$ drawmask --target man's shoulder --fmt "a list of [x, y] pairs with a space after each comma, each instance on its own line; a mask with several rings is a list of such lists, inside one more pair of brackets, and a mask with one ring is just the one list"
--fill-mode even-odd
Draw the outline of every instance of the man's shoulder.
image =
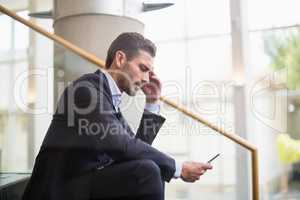
[[100, 75], [96, 73], [86, 73], [70, 83], [68, 85], [64, 90], [60, 97], [57, 110], [63, 110], [67, 108], [68, 108], [68, 104], [71, 103], [76, 104], [77, 107], [82, 107], [87, 102], [91, 102], [96, 103], [96, 102], [101, 100], [103, 104], [104, 103], [107, 102], [111, 102], [111, 94], [107, 85], [107, 82], [101, 74]]
[[96, 73], [98, 70], [96, 72], [86, 73], [82, 75], [78, 78], [73, 81], [75, 83], [83, 81], [100, 81], [102, 79], [103, 81], [104, 76], [103, 78], [102, 74], [98, 73]]
[[64, 90], [63, 94], [61, 95], [65, 96], [68, 95], [74, 96], [76, 100], [77, 99], [81, 100], [87, 98], [91, 95], [97, 96], [95, 95], [106, 96], [109, 100], [111, 95], [107, 81], [103, 75], [96, 71], [96, 72], [92, 73], [88, 73], [84, 74], [70, 83], [68, 85]]
[[78, 86], [82, 85], [95, 87], [100, 90], [104, 90], [104, 91], [108, 89], [108, 84], [106, 79], [102, 72], [99, 71], [101, 70], [97, 70], [97, 71], [92, 73], [88, 73], [84, 74], [72, 82], [73, 85], [78, 85]]

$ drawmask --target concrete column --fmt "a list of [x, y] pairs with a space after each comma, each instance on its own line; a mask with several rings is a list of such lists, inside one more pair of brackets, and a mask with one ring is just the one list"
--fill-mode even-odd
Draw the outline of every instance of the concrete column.
[[[120, 33], [132, 31], [136, 32], [143, 33], [144, 27], [143, 23], [136, 19], [125, 14], [134, 9], [125, 5], [125, 1], [113, 1], [115, 2], [100, 0], [54, 0], [54, 23], [53, 25], [55, 33], [60, 36], [86, 50], [94, 54], [98, 57], [104, 60], [105, 59], [107, 50], [112, 40], [116, 38]], [[86, 73], [95, 71], [97, 67], [86, 62], [80, 57], [69, 52], [59, 46], [55, 46], [54, 52], [55, 76], [54, 83], [63, 82], [67, 83]], [[57, 101], [63, 87], [59, 88], [57, 84], [54, 85], [55, 91], [54, 97]]]
[[[230, 0], [231, 16], [231, 24], [232, 46], [233, 77], [235, 82], [234, 91], [234, 113], [235, 129], [235, 133], [244, 138], [248, 140], [247, 130], [247, 126], [246, 91], [246, 78], [245, 74], [247, 62], [248, 54], [247, 50], [248, 40], [248, 36], [246, 12], [246, 1], [242, 0]], [[248, 151], [241, 147], [237, 145], [236, 152], [236, 186], [235, 184], [236, 192], [236, 199], [243, 199], [245, 200], [250, 199], [250, 194], [251, 188], [250, 188], [249, 157]]]
[[[144, 24], [135, 17], [142, 11], [142, 2], [138, 0], [115, 1], [97, 0], [55, 0], [53, 12], [54, 22], [53, 27], [56, 34], [86, 50], [94, 54], [99, 58], [105, 60], [106, 54], [110, 44], [121, 32], [136, 32], [143, 33], [144, 29]], [[54, 48], [54, 64], [55, 68], [54, 79], [54, 105], [56, 106], [58, 99], [64, 88], [69, 82], [77, 78], [83, 74], [96, 71], [97, 67], [85, 61], [78, 56], [56, 45]], [[133, 105], [139, 105], [141, 104], [130, 103], [130, 106], [123, 109], [125, 118], [135, 127], [137, 126], [138, 120], [141, 115], [141, 109]], [[129, 102], [133, 102], [133, 99], [125, 95], [124, 94], [123, 100], [124, 104], [121, 105], [121, 107]], [[142, 103], [143, 99], [139, 98], [138, 101]]]

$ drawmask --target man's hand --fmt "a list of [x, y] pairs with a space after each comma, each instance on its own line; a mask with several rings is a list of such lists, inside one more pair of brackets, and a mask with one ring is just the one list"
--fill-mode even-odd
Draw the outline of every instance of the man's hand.
[[161, 95], [161, 90], [162, 86], [160, 81], [153, 71], [150, 71], [149, 78], [149, 83], [147, 83], [142, 86], [142, 90], [146, 96], [146, 102], [149, 103], [156, 103], [159, 99]]
[[208, 169], [212, 169], [212, 167], [210, 164], [197, 162], [184, 162], [182, 168], [181, 175], [181, 179], [186, 182], [195, 182], [195, 181], [200, 179], [200, 176], [204, 174]]

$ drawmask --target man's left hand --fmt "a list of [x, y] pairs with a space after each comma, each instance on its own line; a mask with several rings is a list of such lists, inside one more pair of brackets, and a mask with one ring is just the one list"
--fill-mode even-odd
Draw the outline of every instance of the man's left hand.
[[156, 103], [159, 99], [161, 95], [161, 90], [162, 86], [160, 81], [158, 77], [157, 77], [153, 71], [151, 71], [149, 75], [149, 83], [147, 83], [142, 86], [142, 90], [146, 96], [146, 103]]

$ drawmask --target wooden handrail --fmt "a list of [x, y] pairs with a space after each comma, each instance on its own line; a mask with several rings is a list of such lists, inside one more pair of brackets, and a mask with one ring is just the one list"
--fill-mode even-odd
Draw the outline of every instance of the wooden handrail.
[[[252, 200], [259, 200], [259, 184], [258, 163], [258, 152], [256, 147], [243, 138], [235, 134], [228, 133], [224, 130], [203, 119], [199, 116], [193, 113], [182, 106], [178, 105], [164, 97], [160, 97], [161, 101], [195, 120], [205, 125], [219, 133], [243, 147], [250, 151], [251, 155], [252, 183]], [[28, 27], [36, 31], [52, 40], [85, 59], [103, 69], [104, 69], [105, 63], [100, 59], [91, 53], [87, 51], [82, 49], [70, 42], [66, 40], [61, 37], [47, 31], [41, 27], [19, 16], [15, 13], [4, 7], [0, 4], [0, 11], [18, 21]]]

